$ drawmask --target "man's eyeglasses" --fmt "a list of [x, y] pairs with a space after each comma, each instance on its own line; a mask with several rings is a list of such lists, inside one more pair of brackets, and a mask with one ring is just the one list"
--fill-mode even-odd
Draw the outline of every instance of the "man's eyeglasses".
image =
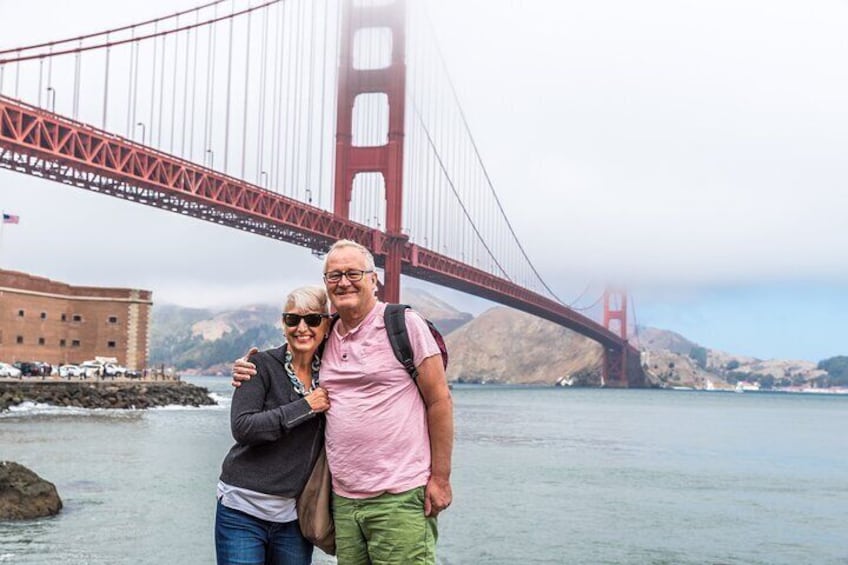
[[342, 277], [346, 277], [351, 282], [357, 282], [361, 280], [365, 274], [372, 273], [375, 271], [371, 270], [365, 270], [351, 269], [346, 271], [332, 271], [324, 273], [325, 280], [330, 283], [337, 283], [341, 281]]
[[329, 315], [314, 313], [303, 315], [292, 313], [283, 313], [282, 318], [285, 325], [289, 327], [297, 327], [302, 319], [310, 327], [316, 327], [320, 325], [323, 319], [329, 317]]

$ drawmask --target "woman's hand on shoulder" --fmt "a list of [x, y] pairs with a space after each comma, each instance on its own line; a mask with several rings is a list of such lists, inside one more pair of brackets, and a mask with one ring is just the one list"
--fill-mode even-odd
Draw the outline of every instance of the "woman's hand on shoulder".
[[329, 398], [326, 389], [317, 386], [312, 392], [305, 396], [305, 398], [309, 404], [312, 412], [319, 413], [326, 412], [330, 406]]
[[240, 387], [243, 381], [247, 381], [256, 374], [256, 368], [254, 364], [248, 361], [249, 357], [258, 352], [258, 348], [252, 346], [247, 353], [243, 357], [236, 360], [233, 366], [232, 371], [233, 379], [231, 385], [236, 388]]

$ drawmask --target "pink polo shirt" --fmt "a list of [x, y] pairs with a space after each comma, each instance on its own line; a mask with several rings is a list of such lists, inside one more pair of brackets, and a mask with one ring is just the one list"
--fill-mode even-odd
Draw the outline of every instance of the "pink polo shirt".
[[[400, 493], [426, 484], [430, 474], [430, 446], [425, 406], [415, 382], [393, 354], [385, 329], [384, 317], [385, 303], [379, 302], [360, 324], [341, 337], [338, 322], [335, 326], [326, 344], [320, 374], [320, 384], [328, 391], [331, 407], [327, 413], [326, 450], [335, 493], [350, 498], [369, 498], [386, 492]], [[406, 311], [406, 323], [416, 367], [426, 358], [441, 353], [424, 321], [417, 313]]]

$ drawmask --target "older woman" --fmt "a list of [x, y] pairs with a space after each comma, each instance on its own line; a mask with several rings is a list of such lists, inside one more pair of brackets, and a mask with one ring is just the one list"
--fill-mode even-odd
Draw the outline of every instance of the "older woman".
[[215, 531], [218, 564], [298, 565], [311, 563], [313, 547], [301, 534], [297, 520], [295, 498], [301, 491], [309, 476], [323, 439], [323, 414], [329, 407], [328, 395], [317, 381], [321, 358], [315, 354], [327, 334], [329, 319], [326, 291], [319, 287], [302, 287], [291, 292], [286, 299], [282, 318], [286, 343], [278, 348], [260, 352], [249, 358], [256, 365], [257, 375], [234, 391], [231, 409], [231, 430], [236, 443], [224, 459], [217, 491], [218, 498]]

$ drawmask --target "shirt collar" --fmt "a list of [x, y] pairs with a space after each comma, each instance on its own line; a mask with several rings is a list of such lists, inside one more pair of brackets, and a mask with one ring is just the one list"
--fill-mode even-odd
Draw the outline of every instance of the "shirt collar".
[[378, 312], [384, 309], [384, 302], [376, 301], [374, 306], [360, 323], [356, 326], [352, 328], [345, 328], [348, 332], [343, 336], [341, 335], [340, 330], [344, 322], [340, 319], [333, 329], [339, 338], [345, 338], [348, 336], [356, 334], [362, 327], [369, 325], [372, 319], [376, 316]]

